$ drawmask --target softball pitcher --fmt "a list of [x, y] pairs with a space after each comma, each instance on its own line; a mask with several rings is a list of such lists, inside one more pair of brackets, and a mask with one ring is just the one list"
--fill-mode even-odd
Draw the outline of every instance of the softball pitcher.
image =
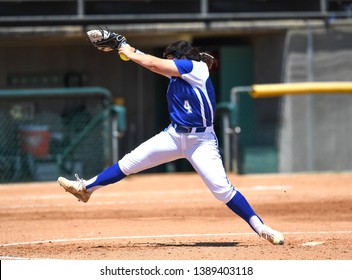
[[146, 54], [139, 51], [127, 44], [121, 44], [114, 47], [125, 60], [130, 60], [151, 71], [169, 78], [170, 80], [166, 95], [171, 122], [168, 127], [127, 154], [123, 158], [94, 177], [88, 180], [81, 179], [76, 175], [77, 180], [69, 180], [62, 177], [58, 177], [58, 183], [67, 191], [77, 197], [80, 201], [87, 202], [94, 191], [102, 187], [119, 181], [127, 176], [164, 163], [183, 158], [188, 160], [215, 197], [226, 204], [231, 210], [245, 220], [254, 231], [261, 237], [276, 245], [285, 243], [283, 234], [268, 227], [254, 211], [245, 198], [229, 181], [226, 175], [218, 147], [218, 141], [213, 127], [215, 110], [215, 92], [209, 74], [209, 69], [213, 63], [214, 59], [210, 54], [200, 52], [187, 41], [178, 41], [167, 46], [161, 58]]

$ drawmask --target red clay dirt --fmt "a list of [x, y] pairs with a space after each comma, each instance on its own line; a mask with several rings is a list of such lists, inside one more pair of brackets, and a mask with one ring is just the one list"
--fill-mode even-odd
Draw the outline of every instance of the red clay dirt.
[[242, 175], [229, 174], [229, 179], [246, 197], [260, 217], [270, 226], [284, 233], [286, 240], [284, 246], [275, 246], [257, 236], [244, 221], [234, 214], [222, 203], [216, 200], [208, 190], [197, 174], [191, 172], [168, 174], [140, 174], [131, 176], [118, 183], [106, 187], [95, 192], [88, 203], [79, 203], [77, 199], [60, 188], [56, 182], [0, 185], [0, 216], [1, 222], [0, 259], [30, 259], [113, 260], [305, 260], [352, 260], [352, 173], [345, 173]]

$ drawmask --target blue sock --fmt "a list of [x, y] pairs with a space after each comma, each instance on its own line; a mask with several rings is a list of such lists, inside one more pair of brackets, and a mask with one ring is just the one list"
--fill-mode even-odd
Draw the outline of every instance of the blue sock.
[[244, 196], [238, 191], [236, 191], [236, 193], [234, 197], [226, 204], [232, 211], [238, 215], [243, 219], [251, 226], [253, 230], [255, 230], [252, 226], [249, 221], [251, 217], [256, 216], [257, 216], [262, 223], [263, 223], [259, 216], [256, 215], [256, 214]]
[[97, 186], [103, 186], [117, 182], [126, 177], [126, 175], [122, 172], [118, 163], [116, 163], [107, 168], [99, 174], [94, 182], [86, 186], [87, 189]]

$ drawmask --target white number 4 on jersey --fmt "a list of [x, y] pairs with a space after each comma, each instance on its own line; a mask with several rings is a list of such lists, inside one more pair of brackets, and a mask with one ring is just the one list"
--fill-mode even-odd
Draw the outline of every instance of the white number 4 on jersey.
[[184, 108], [186, 109], [187, 113], [192, 113], [192, 108], [188, 100], [185, 100], [184, 103]]

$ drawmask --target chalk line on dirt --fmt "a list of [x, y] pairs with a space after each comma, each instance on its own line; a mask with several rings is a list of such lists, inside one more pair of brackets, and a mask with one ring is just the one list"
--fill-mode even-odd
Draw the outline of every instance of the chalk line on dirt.
[[[59, 239], [47, 240], [41, 240], [24, 242], [20, 242], [0, 244], [0, 247], [16, 246], [23, 245], [30, 245], [46, 243], [58, 243], [82, 241], [95, 241], [110, 240], [133, 239], [149, 239], [172, 238], [195, 237], [207, 237], [242, 236], [255, 235], [255, 233], [207, 233], [203, 234], [181, 234], [159, 235], [132, 236], [122, 236], [100, 237], [76, 238]], [[283, 234], [288, 235], [301, 235], [312, 234], [316, 235], [329, 234], [352, 234], [352, 231], [318, 231], [314, 232], [310, 231], [311, 232], [283, 232]]]

